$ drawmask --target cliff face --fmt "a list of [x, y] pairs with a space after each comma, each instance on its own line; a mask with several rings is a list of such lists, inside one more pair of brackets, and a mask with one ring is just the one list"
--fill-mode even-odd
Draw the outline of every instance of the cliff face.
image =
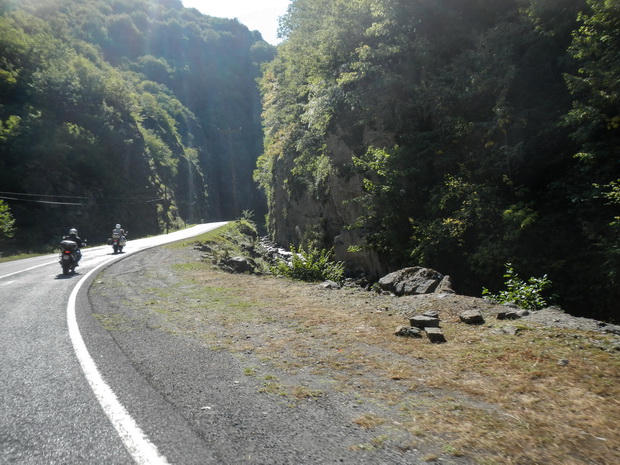
[[345, 136], [345, 132], [338, 128], [326, 138], [326, 168], [322, 175], [314, 172], [314, 186], [291, 186], [291, 173], [295, 168], [294, 163], [287, 159], [279, 159], [274, 162], [274, 185], [272, 203], [270, 210], [269, 223], [276, 241], [283, 245], [304, 245], [309, 241], [315, 241], [327, 248], [334, 247], [334, 259], [345, 261], [351, 271], [363, 271], [375, 276], [383, 275], [389, 271], [388, 264], [380, 259], [376, 252], [368, 250], [350, 251], [350, 247], [358, 246], [363, 240], [360, 231], [347, 228], [363, 213], [359, 204], [355, 199], [363, 195], [362, 184], [362, 177], [353, 171], [352, 158], [360, 153], [370, 140], [387, 137], [372, 130], [365, 129], [357, 140]]

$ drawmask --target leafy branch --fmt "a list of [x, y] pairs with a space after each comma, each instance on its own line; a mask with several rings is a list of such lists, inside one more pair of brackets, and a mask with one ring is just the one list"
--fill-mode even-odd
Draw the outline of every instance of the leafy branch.
[[504, 275], [506, 290], [500, 291], [499, 294], [492, 294], [487, 288], [483, 288], [482, 294], [484, 298], [496, 303], [502, 304], [507, 303], [513, 303], [521, 308], [528, 309], [540, 309], [548, 305], [541, 294], [543, 290], [549, 287], [551, 283], [546, 274], [539, 278], [531, 277], [526, 281], [522, 280], [514, 270], [510, 262], [505, 264], [506, 270]]

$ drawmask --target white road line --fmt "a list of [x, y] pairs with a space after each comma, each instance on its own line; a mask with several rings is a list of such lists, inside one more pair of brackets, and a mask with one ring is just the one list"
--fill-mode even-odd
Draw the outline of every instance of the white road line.
[[[79, 290], [89, 277], [102, 267], [121, 258], [162, 244], [162, 242], [154, 245], [149, 245], [114, 258], [98, 265], [83, 276], [72, 291], [67, 305], [67, 319], [69, 335], [75, 352], [86, 378], [97, 399], [116, 430], [127, 449], [136, 463], [140, 465], [169, 465], [167, 459], [159, 453], [156, 446], [150, 442], [144, 433], [122, 405], [115, 394], [103, 378], [94, 361], [90, 355], [80, 332], [76, 317], [76, 301]], [[186, 238], [187, 230], [170, 234], [165, 242]], [[217, 229], [228, 222], [214, 223], [208, 230]]]
[[107, 261], [99, 265], [87, 273], [77, 284], [70, 295], [67, 310], [67, 320], [70, 337], [77, 357], [88, 382], [104, 411], [114, 426], [125, 446], [137, 464], [144, 465], [156, 464], [163, 465], [169, 464], [167, 459], [159, 453], [155, 445], [151, 443], [144, 433], [122, 405], [115, 394], [102, 377], [94, 361], [90, 355], [79, 330], [76, 318], [76, 301], [77, 295], [84, 282], [101, 267], [111, 262]]

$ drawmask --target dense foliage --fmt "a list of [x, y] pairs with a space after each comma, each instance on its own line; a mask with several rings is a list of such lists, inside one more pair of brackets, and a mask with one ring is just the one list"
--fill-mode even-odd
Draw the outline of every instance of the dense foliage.
[[103, 240], [117, 221], [135, 234], [152, 234], [187, 222], [235, 218], [244, 208], [261, 211], [261, 200], [251, 180], [256, 159], [262, 150], [262, 131], [260, 125], [260, 97], [256, 84], [261, 62], [271, 59], [274, 48], [237, 21], [212, 18], [183, 7], [179, 0], [0, 0], [0, 191], [15, 220], [14, 248], [53, 243], [72, 226], [93, 241]]
[[[457, 291], [480, 296], [481, 287], [500, 288], [504, 262], [525, 275], [548, 275], [561, 306], [574, 313], [614, 319], [620, 292], [619, 150], [620, 0], [294, 0], [280, 27], [286, 39], [261, 80], [264, 107], [265, 149], [254, 176], [268, 196], [268, 228], [279, 241], [299, 244], [311, 237], [325, 249], [348, 240], [349, 250], [373, 252], [388, 270], [407, 265], [426, 265], [453, 277]], [[349, 260], [342, 250], [337, 258]]]

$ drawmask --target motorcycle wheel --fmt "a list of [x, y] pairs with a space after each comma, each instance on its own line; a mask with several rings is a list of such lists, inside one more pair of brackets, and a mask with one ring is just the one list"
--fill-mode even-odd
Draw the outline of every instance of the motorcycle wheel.
[[122, 245], [121, 247], [118, 248], [119, 252], [122, 253], [123, 249]]
[[114, 245], [113, 248], [115, 254], [118, 253], [119, 249], [118, 246]]
[[63, 275], [68, 275], [69, 273], [69, 266], [65, 264], [62, 264], [62, 267]]

